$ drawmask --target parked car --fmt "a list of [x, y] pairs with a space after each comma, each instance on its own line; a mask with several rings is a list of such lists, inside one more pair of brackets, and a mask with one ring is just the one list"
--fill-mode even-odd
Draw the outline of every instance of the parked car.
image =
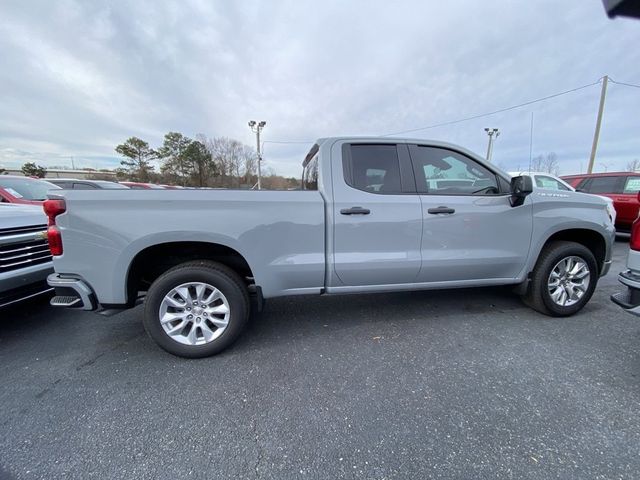
[[[531, 176], [533, 181], [534, 189], [537, 188], [548, 189], [562, 191], [575, 191], [575, 189], [568, 183], [562, 179], [552, 174], [544, 172], [509, 172], [511, 176], [527, 175]], [[598, 196], [606, 201], [609, 215], [612, 221], [615, 225], [617, 214], [612, 199], [606, 196], [598, 195]]]
[[77, 179], [55, 178], [50, 178], [48, 181], [64, 189], [128, 189], [129, 187], [120, 183], [109, 181], [99, 180]]
[[6, 175], [0, 175], [0, 203], [11, 203], [24, 204], [41, 205], [46, 198], [46, 194], [50, 190], [61, 188], [41, 179], [37, 179], [29, 177]]
[[[47, 280], [57, 291], [52, 304], [113, 313], [137, 305], [140, 292], [146, 292], [143, 320], [148, 333], [162, 348], [176, 355], [199, 358], [219, 352], [236, 339], [247, 321], [252, 295], [260, 309], [263, 299], [289, 295], [358, 293], [500, 285], [512, 285], [530, 307], [549, 316], [571, 316], [589, 301], [599, 277], [609, 270], [615, 232], [604, 201], [596, 196], [569, 191], [560, 196], [534, 190], [530, 176], [512, 177], [468, 150], [446, 143], [406, 139], [340, 137], [320, 139], [304, 159], [302, 191], [213, 190], [147, 192], [123, 191], [115, 193], [72, 191], [52, 192], [45, 204], [51, 224], [49, 234], [56, 272]], [[433, 184], [432, 180], [467, 180]]]
[[612, 199], [617, 215], [615, 224], [616, 228], [619, 232], [630, 232], [631, 226], [638, 215], [640, 208], [640, 203], [637, 197], [640, 190], [640, 173], [632, 172], [612, 172], [604, 173], [575, 175], [565, 176], [561, 177], [578, 191], [606, 196]]
[[46, 240], [47, 219], [43, 212], [41, 207], [37, 206], [2, 203], [0, 207], [0, 308], [17, 302], [52, 292], [54, 290], [46, 282], [47, 276], [53, 272], [50, 250]]
[[163, 189], [165, 188], [161, 186], [156, 184], [149, 183], [133, 182], [124, 181], [122, 182], [118, 182], [122, 185], [126, 186], [131, 189], [137, 189], [137, 190], [141, 189], [145, 190], [150, 189]]

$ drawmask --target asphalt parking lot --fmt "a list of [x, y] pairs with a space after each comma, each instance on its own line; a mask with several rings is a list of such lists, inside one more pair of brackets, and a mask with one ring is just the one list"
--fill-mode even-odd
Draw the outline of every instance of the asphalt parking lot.
[[244, 337], [225, 354], [202, 360], [183, 360], [164, 353], [146, 336], [136, 310], [108, 319], [90, 313], [53, 309], [42, 302], [0, 312], [0, 478], [78, 478], [195, 479], [234, 478], [447, 478], [632, 479], [640, 476], [640, 320], [624, 313], [607, 299], [617, 288], [616, 274], [623, 267], [627, 244], [618, 240], [611, 273], [601, 281], [592, 300], [580, 315], [566, 319], [551, 319], [530, 311], [506, 288], [329, 297], [290, 298], [270, 301], [262, 315], [255, 315]]

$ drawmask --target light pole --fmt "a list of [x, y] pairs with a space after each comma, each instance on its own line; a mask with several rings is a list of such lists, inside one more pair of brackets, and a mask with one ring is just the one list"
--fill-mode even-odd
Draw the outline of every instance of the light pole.
[[258, 190], [261, 190], [261, 161], [262, 159], [260, 145], [260, 136], [261, 130], [266, 126], [266, 121], [257, 122], [254, 120], [248, 121], [248, 125], [252, 131], [252, 132], [256, 133], [257, 150], [258, 162], [258, 183], [257, 181]]
[[488, 134], [489, 138], [487, 153], [486, 158], [488, 162], [491, 162], [491, 158], [493, 149], [494, 133], [496, 138], [498, 137], [500, 133], [498, 128], [484, 128], [485, 132]]

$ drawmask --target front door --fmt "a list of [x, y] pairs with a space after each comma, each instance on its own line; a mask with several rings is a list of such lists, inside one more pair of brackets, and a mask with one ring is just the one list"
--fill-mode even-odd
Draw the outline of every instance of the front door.
[[445, 148], [411, 145], [410, 152], [423, 211], [422, 266], [417, 279], [422, 282], [509, 279], [517, 277], [525, 265], [529, 250], [532, 232], [532, 207], [529, 199], [520, 207], [511, 207], [509, 200], [508, 183], [478, 161], [462, 153]]
[[333, 204], [334, 236], [333, 260], [335, 273], [343, 285], [356, 286], [415, 283], [421, 264], [422, 207], [419, 197], [415, 192], [407, 147], [403, 144], [381, 143], [377, 144], [344, 144], [338, 151], [334, 152], [333, 173], [334, 200]]

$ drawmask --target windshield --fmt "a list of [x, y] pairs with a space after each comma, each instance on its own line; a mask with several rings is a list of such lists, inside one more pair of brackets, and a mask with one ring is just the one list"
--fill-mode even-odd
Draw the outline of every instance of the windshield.
[[28, 178], [12, 178], [0, 177], [0, 187], [6, 190], [11, 195], [17, 198], [21, 198], [26, 200], [43, 201], [46, 199], [48, 191], [54, 189], [60, 189], [60, 187], [43, 180]]

